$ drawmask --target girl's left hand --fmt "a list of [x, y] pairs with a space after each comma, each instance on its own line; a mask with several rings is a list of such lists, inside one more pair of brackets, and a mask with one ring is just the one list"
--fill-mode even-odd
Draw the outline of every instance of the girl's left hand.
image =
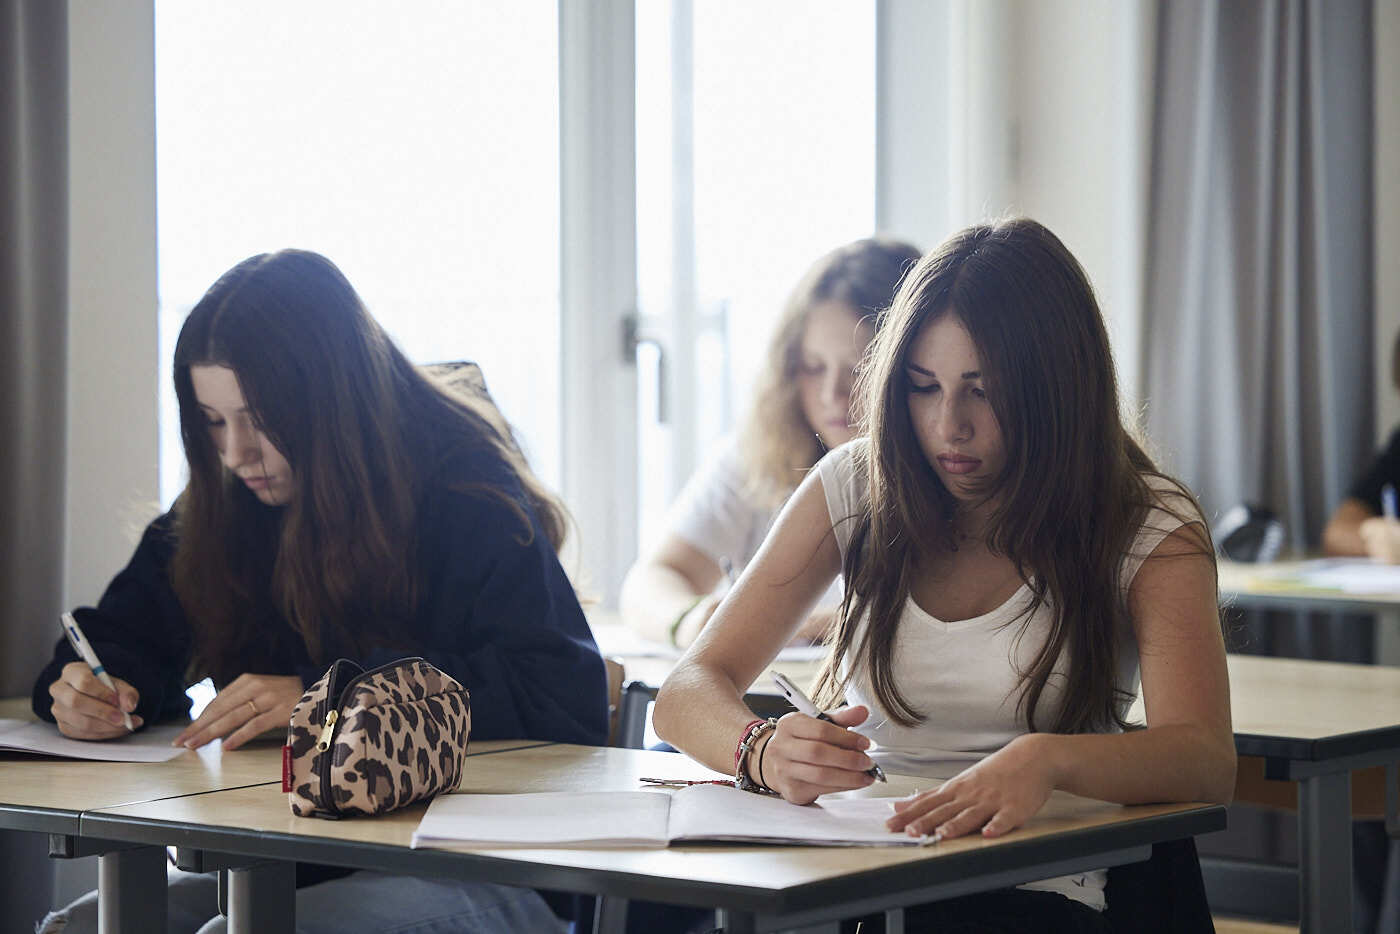
[[1027, 734], [1017, 738], [1003, 748], [945, 782], [938, 788], [895, 803], [895, 815], [887, 820], [887, 828], [896, 831], [902, 829], [911, 836], [935, 835], [939, 839], [958, 837], [980, 829], [983, 836], [994, 837], [1009, 832], [1022, 824], [1041, 808], [1055, 787], [1054, 773], [1045, 751], [1046, 734]]
[[281, 676], [244, 673], [216, 695], [196, 720], [187, 727], [172, 741], [172, 745], [198, 748], [215, 739], [222, 737], [224, 750], [233, 750], [268, 730], [287, 727], [294, 707], [306, 691], [299, 676]]

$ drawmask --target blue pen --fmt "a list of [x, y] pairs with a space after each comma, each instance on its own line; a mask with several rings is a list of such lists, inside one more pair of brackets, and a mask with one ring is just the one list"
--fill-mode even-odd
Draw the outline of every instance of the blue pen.
[[1397, 495], [1395, 485], [1388, 483], [1381, 488], [1381, 499], [1384, 517], [1391, 520], [1395, 520], [1400, 513], [1397, 509]]
[[[74, 650], [79, 656], [92, 670], [94, 675], [107, 687], [112, 690], [114, 695], [118, 694], [115, 684], [70, 612], [64, 612], [61, 617], [65, 634]], [[133, 732], [135, 728], [129, 714], [123, 710], [122, 714], [125, 726], [129, 732]]]

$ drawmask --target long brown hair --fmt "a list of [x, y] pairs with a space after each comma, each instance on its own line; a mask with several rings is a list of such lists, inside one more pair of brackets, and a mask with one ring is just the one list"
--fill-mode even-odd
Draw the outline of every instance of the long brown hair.
[[[420, 374], [373, 319], [350, 284], [331, 260], [310, 251], [286, 250], [247, 258], [221, 277], [193, 309], [181, 329], [174, 357], [174, 378], [190, 480], [175, 504], [176, 549], [171, 566], [171, 583], [195, 631], [195, 670], [222, 683], [239, 673], [239, 663], [267, 634], [249, 623], [280, 614], [302, 638], [313, 661], [326, 664], [330, 647], [351, 651], [389, 640], [419, 600], [415, 547], [421, 495], [433, 476], [464, 455], [489, 466], [485, 475], [452, 486], [496, 497], [518, 511], [523, 540], [534, 534], [528, 508], [557, 549], [566, 529], [562, 506], [540, 486], [514, 446], [468, 397], [450, 395]], [[256, 424], [292, 467], [294, 492], [284, 507], [265, 506], [224, 468], [194, 393], [189, 369], [200, 364], [232, 368]]]
[[[868, 509], [856, 514], [843, 568], [846, 589], [833, 646], [818, 687], [829, 704], [844, 690], [839, 661], [848, 655], [865, 668], [880, 704], [892, 719], [908, 727], [923, 719], [893, 683], [892, 660], [897, 626], [921, 559], [951, 550], [954, 500], [923, 455], [908, 409], [907, 355], [922, 329], [942, 315], [955, 315], [972, 337], [1007, 456], [1001, 476], [995, 479], [996, 508], [989, 521], [989, 549], [1012, 560], [1034, 595], [1021, 626], [1047, 602], [1055, 610], [1048, 635], [1028, 671], [1021, 672], [1019, 707], [1031, 732], [1037, 729], [1036, 709], [1053, 669], [1063, 655], [1069, 665], [1063, 703], [1051, 728], [1056, 732], [1085, 732], [1125, 725], [1119, 713], [1123, 693], [1115, 684], [1115, 661], [1128, 608], [1118, 575], [1150, 506], [1159, 505], [1145, 478], [1162, 475], [1122, 424], [1113, 362], [1101, 314], [1085, 272], [1057, 236], [1033, 220], [1017, 219], [962, 230], [924, 258], [905, 280], [869, 353], [857, 383], [870, 442], [859, 449], [857, 466], [868, 490]], [[1215, 557], [1189, 491], [1170, 480], [1191, 507], [1178, 513], [1204, 554]], [[869, 620], [857, 645], [858, 620]]]
[[793, 492], [805, 474], [825, 452], [823, 444], [803, 413], [799, 397], [798, 370], [801, 364], [801, 345], [807, 323], [815, 307], [832, 300], [846, 305], [858, 316], [868, 315], [873, 323], [890, 304], [901, 279], [919, 259], [919, 250], [906, 243], [883, 236], [858, 240], [835, 249], [814, 262], [791, 292], [768, 348], [766, 364], [759, 379], [754, 403], [742, 427], [740, 448], [750, 493], [755, 500], [777, 507]]

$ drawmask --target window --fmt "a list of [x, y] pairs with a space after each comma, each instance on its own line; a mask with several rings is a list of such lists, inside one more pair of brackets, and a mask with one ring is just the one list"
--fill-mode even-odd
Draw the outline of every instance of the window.
[[732, 0], [672, 0], [636, 4], [638, 291], [643, 333], [656, 339], [640, 348], [638, 371], [640, 538], [646, 544], [658, 530], [667, 505], [709, 447], [742, 417], [786, 297], [806, 268], [822, 254], [845, 242], [873, 234], [876, 224], [876, 11], [874, 2], [787, 0], [754, 4]]
[[156, 0], [157, 157], [162, 381], [161, 496], [168, 505], [186, 482], [173, 389], [168, 371], [180, 323], [219, 274], [251, 254], [293, 246], [321, 251], [341, 267], [376, 316], [415, 363], [472, 358], [481, 364], [496, 402], [520, 434], [535, 468], [549, 485], [559, 487], [559, 133], [557, 9], [552, 1], [387, 5], [366, 0], [220, 3]]

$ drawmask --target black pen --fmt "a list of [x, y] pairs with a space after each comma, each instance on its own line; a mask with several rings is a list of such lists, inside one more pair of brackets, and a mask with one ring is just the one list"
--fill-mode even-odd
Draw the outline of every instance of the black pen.
[[[835, 723], [826, 712], [822, 711], [788, 678], [780, 672], [770, 670], [770, 674], [775, 684], [783, 694], [798, 711], [813, 718]], [[879, 765], [875, 764], [865, 772], [882, 782], [887, 782], [887, 778]]]

